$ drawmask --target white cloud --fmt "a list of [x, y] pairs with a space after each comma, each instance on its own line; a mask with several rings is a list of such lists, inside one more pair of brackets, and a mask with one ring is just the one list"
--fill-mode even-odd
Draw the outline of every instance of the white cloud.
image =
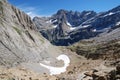
[[41, 16], [39, 13], [40, 9], [36, 8], [38, 7], [27, 6], [26, 4], [24, 4], [16, 6], [21, 10], [25, 12], [27, 14], [32, 18], [36, 16]]
[[37, 14], [30, 11], [31, 12], [27, 12], [28, 15], [32, 18], [34, 18], [36, 16], [41, 16]]
[[27, 14], [32, 18], [36, 17], [34, 16], [43, 17], [50, 17], [52, 15], [47, 15], [43, 14], [45, 15], [39, 13], [45, 10], [43, 9], [41, 9], [37, 6], [29, 6], [26, 4], [23, 4], [19, 5], [16, 7], [23, 11]]

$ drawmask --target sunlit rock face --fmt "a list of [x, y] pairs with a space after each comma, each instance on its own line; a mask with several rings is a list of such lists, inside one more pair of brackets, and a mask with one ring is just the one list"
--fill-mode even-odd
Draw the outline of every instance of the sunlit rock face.
[[[55, 60], [55, 57], [60, 54], [61, 54], [61, 51], [57, 50], [59, 49], [55, 47], [50, 44], [47, 40], [43, 38], [37, 29], [35, 25], [29, 16], [15, 7], [10, 4], [5, 0], [0, 0], [0, 63], [1, 65], [10, 66], [15, 66], [24, 63], [34, 63], [38, 64], [38, 62], [42, 61], [47, 58], [49, 58]], [[56, 51], [53, 50], [56, 49]], [[54, 53], [54, 57], [53, 55]], [[52, 51], [49, 51], [50, 50]]]

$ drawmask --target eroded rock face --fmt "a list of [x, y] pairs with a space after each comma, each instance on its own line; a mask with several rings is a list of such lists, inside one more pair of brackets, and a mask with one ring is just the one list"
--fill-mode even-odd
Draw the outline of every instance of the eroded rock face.
[[[51, 45], [47, 40], [43, 38], [39, 32], [37, 31], [36, 27], [29, 16], [23, 12], [11, 5], [5, 0], [1, 0], [0, 3], [0, 63], [1, 65], [14, 66], [21, 63], [26, 63], [30, 62], [32, 63], [36, 63], [43, 60], [44, 59], [48, 58], [50, 59], [54, 59], [54, 57], [58, 56], [59, 53], [60, 55], [60, 51], [56, 48]], [[52, 50], [55, 49], [56, 49], [56, 51]], [[54, 54], [54, 56], [51, 55]], [[50, 50], [52, 51], [49, 51]]]
[[29, 16], [15, 7], [13, 6], [11, 6], [13, 11], [14, 11], [15, 15], [12, 16], [15, 21], [15, 18], [17, 18], [19, 22], [20, 25], [21, 23], [21, 27], [22, 25], [25, 29], [29, 28], [30, 29], [34, 29], [35, 31], [36, 28], [30, 17], [31, 16]]

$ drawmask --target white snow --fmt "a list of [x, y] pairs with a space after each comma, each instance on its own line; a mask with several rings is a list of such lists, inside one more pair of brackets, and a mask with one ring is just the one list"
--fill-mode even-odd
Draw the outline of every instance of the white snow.
[[50, 64], [50, 61], [46, 60], [43, 61], [47, 64]]
[[88, 25], [85, 25], [81, 27], [86, 28], [90, 26]]
[[53, 28], [56, 28], [57, 26], [58, 25], [54, 25]]
[[94, 29], [91, 31], [95, 32], [98, 30]]
[[107, 15], [113, 15], [115, 13], [111, 12]]
[[89, 11], [86, 15], [86, 16], [92, 13], [90, 12]]
[[120, 13], [120, 11], [116, 11], [118, 12], [111, 12], [105, 15], [104, 17], [112, 15], [118, 13]]
[[111, 12], [103, 16], [104, 17], [109, 16], [114, 14], [116, 13]]
[[52, 23], [57, 22], [57, 19], [53, 20], [54, 21], [50, 20], [46, 21], [46, 23]]
[[76, 27], [72, 27], [72, 25], [67, 21], [66, 23], [69, 27], [70, 25], [70, 29], [71, 31], [75, 29], [76, 29]]
[[73, 27], [70, 27], [70, 29], [71, 31], [77, 28]]
[[120, 21], [116, 23], [116, 27], [118, 25], [120, 25]]
[[55, 59], [59, 60], [63, 60], [64, 62], [64, 66], [62, 67], [56, 67], [45, 65], [41, 63], [40, 64], [41, 66], [46, 68], [49, 69], [50, 73], [50, 75], [53, 75], [60, 74], [66, 71], [66, 69], [69, 65], [70, 61], [69, 57], [66, 55], [63, 54], [59, 56]]
[[53, 22], [52, 20], [52, 23], [57, 22], [57, 20], [56, 18]]
[[48, 20], [50, 21], [46, 21], [46, 23], [52, 23], [52, 20]]
[[67, 21], [66, 24], [69, 26], [73, 26]]

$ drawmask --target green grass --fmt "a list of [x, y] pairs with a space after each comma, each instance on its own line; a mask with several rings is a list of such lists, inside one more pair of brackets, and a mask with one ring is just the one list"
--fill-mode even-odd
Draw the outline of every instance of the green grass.
[[3, 8], [3, 4], [0, 0], [0, 18], [1, 20], [4, 16]]
[[22, 34], [21, 30], [16, 27], [13, 27], [20, 36]]
[[2, 8], [3, 3], [1, 1], [0, 3], [0, 14], [4, 13], [3, 12], [3, 6]]
[[39, 40], [43, 43], [44, 43], [44, 40], [40, 38]]
[[119, 42], [120, 40], [115, 40], [108, 42], [108, 43], [96, 45], [87, 45], [90, 43], [85, 43], [85, 45], [82, 44], [84, 43], [81, 43], [74, 45], [68, 47], [68, 49], [69, 49], [74, 52], [75, 52], [79, 55], [85, 56], [85, 57], [89, 59], [89, 58], [96, 59], [100, 58], [105, 59], [113, 59], [111, 58], [118, 59], [120, 56], [120, 43]]

